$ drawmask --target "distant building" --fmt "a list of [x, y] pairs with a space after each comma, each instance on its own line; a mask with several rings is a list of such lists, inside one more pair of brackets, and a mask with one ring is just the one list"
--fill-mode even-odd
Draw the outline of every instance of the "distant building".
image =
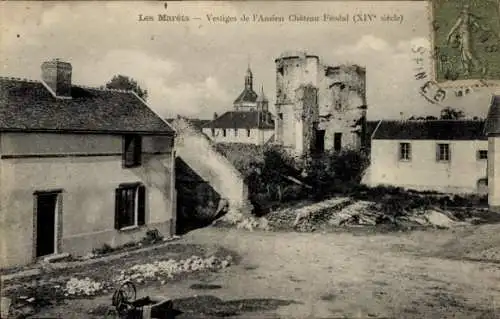
[[212, 140], [217, 143], [221, 142], [226, 143], [241, 143], [262, 145], [273, 141], [274, 131], [274, 122], [272, 114], [269, 111], [269, 102], [262, 87], [259, 96], [253, 89], [253, 76], [252, 71], [248, 67], [244, 80], [244, 89], [234, 102], [232, 111], [228, 111], [219, 116], [215, 113], [212, 121], [203, 125], [202, 132]]
[[[389, 185], [418, 190], [430, 190], [448, 193], [475, 193], [486, 194], [488, 190], [487, 174], [488, 160], [495, 160], [488, 151], [488, 141], [484, 131], [485, 121], [461, 120], [425, 120], [387, 121], [383, 120], [378, 123], [372, 135], [371, 146], [371, 164], [369, 169], [368, 184], [372, 186], [383, 185]], [[494, 151], [490, 146], [490, 152]]]
[[321, 63], [319, 57], [302, 52], [285, 52], [275, 60], [276, 66], [276, 115], [275, 136], [276, 142], [282, 145], [296, 155], [300, 155], [311, 152], [321, 152], [325, 150], [341, 150], [345, 148], [360, 148], [364, 142], [363, 131], [366, 114], [366, 72], [364, 68], [356, 65], [349, 65], [332, 67]]
[[485, 132], [488, 139], [488, 151], [490, 154], [488, 158], [487, 174], [488, 178], [488, 202], [490, 209], [500, 212], [500, 167], [499, 155], [495, 152], [500, 149], [500, 95], [494, 95], [492, 99], [487, 118], [485, 128]]
[[35, 81], [0, 77], [0, 168], [0, 232], [3, 239], [1, 243], [0, 268], [31, 263], [42, 257], [55, 257], [67, 253], [78, 255], [85, 254], [106, 244], [114, 246], [141, 239], [149, 227], [157, 228], [166, 237], [173, 235], [176, 216], [175, 211], [174, 130], [148, 107], [144, 101], [132, 92], [82, 87], [72, 83], [72, 64], [56, 60], [42, 63], [42, 81]]
[[[192, 127], [199, 131], [202, 131], [202, 128], [207, 124], [211, 122], [213, 120], [208, 119], [188, 118], [184, 118], [183, 116], [183, 119], [187, 121]], [[173, 118], [169, 118], [165, 119], [169, 124], [171, 124], [177, 119]]]

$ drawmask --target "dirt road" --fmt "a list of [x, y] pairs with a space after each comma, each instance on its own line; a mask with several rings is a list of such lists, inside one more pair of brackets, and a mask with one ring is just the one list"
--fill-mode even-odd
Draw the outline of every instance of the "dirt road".
[[[347, 233], [328, 234], [255, 232], [212, 228], [198, 230], [185, 235], [180, 242], [193, 243], [217, 244], [238, 252], [242, 258], [240, 264], [210, 275], [203, 282], [191, 280], [141, 290], [140, 295], [164, 295], [174, 298], [208, 295], [225, 300], [245, 299], [274, 300], [274, 306], [265, 307], [257, 305], [254, 312], [249, 311], [245, 318], [388, 318], [500, 318], [500, 263], [472, 260], [470, 246], [474, 245], [487, 250], [486, 245], [496, 245], [500, 240], [498, 224], [453, 231], [447, 230], [381, 235], [355, 235]], [[74, 313], [74, 317], [86, 316], [88, 310], [100, 304], [109, 304], [109, 295], [91, 300], [74, 300], [73, 304], [47, 310], [44, 315], [56, 315], [68, 317], [68, 312]], [[195, 285], [212, 290], [194, 290]]]

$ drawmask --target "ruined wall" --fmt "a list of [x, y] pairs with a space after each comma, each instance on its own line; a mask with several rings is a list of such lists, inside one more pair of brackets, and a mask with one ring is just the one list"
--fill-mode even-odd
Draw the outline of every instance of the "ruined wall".
[[315, 139], [314, 133], [315, 127], [315, 123], [318, 122], [318, 92], [317, 88], [310, 84], [309, 85], [301, 86], [297, 89], [295, 94], [296, 98], [295, 105], [295, 121], [300, 124], [300, 131], [298, 130], [301, 139], [297, 141], [296, 147], [299, 153], [309, 152], [311, 149]]
[[319, 102], [319, 116], [320, 118], [319, 129], [325, 129], [325, 148], [330, 149], [334, 147], [334, 137], [335, 133], [342, 133], [342, 148], [347, 147], [359, 148], [361, 145], [362, 122], [366, 114], [366, 74], [364, 68], [354, 65], [347, 65], [334, 67], [326, 66], [324, 69], [324, 76], [321, 81], [318, 100]]
[[297, 97], [296, 94], [301, 86], [308, 85], [317, 86], [320, 70], [319, 57], [312, 55], [308, 55], [302, 52], [288, 52], [283, 54], [275, 60], [276, 66], [276, 109], [277, 113], [276, 124], [276, 141], [294, 152], [303, 152], [305, 145], [304, 130], [308, 130], [304, 127], [304, 122], [301, 118], [304, 111], [300, 100], [303, 97]]
[[176, 130], [177, 134], [175, 142], [175, 150], [177, 155], [201, 178], [209, 183], [212, 188], [222, 197], [229, 200], [230, 210], [250, 211], [248, 200], [248, 188], [241, 173], [236, 169], [232, 163], [215, 149], [212, 141], [203, 134], [192, 127], [188, 122], [183, 119], [177, 119], [171, 123]]
[[[366, 115], [366, 74], [365, 69], [356, 65], [343, 65], [334, 67], [322, 65], [317, 56], [300, 53], [286, 53], [276, 60], [276, 109], [277, 113], [276, 128], [276, 138], [277, 142], [297, 153], [303, 153], [309, 150], [311, 145], [315, 142], [315, 129], [325, 130], [324, 143], [325, 150], [334, 148], [335, 133], [341, 133], [341, 148], [351, 147], [358, 148], [362, 145], [362, 130]], [[308, 102], [304, 105], [299, 88], [306, 85], [315, 88], [316, 99], [312, 99], [309, 93]], [[302, 117], [308, 117], [305, 121]]]

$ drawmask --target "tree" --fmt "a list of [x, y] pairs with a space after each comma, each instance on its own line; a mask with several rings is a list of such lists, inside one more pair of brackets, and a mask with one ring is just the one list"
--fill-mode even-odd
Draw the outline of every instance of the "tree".
[[447, 107], [443, 109], [442, 108], [440, 115], [440, 119], [447, 120], [454, 120], [463, 119], [465, 116], [464, 112], [460, 110], [455, 109], [451, 107]]
[[106, 84], [106, 88], [109, 89], [128, 90], [133, 91], [140, 97], [146, 101], [148, 93], [147, 90], [141, 88], [135, 80], [127, 76], [121, 75], [116, 75], [107, 83]]

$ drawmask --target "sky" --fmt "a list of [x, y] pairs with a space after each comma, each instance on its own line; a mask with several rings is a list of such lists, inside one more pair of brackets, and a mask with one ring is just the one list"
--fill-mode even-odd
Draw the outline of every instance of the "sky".
[[[353, 63], [365, 66], [367, 71], [368, 119], [398, 119], [412, 115], [436, 115], [443, 106], [451, 106], [464, 110], [466, 114], [484, 116], [491, 97], [491, 89], [474, 89], [471, 94], [460, 98], [450, 97], [441, 106], [430, 104], [417, 92], [423, 82], [415, 79], [415, 55], [411, 50], [416, 46], [431, 47], [428, 3], [424, 1], [406, 1], [256, 2], [168, 2], [166, 10], [163, 2], [134, 2], [130, 1], [90, 2], [16, 2], [1, 2], [0, 36], [0, 75], [40, 80], [40, 66], [43, 61], [59, 58], [73, 64], [73, 83], [90, 86], [102, 86], [116, 74], [131, 76], [149, 92], [148, 103], [160, 116], [168, 117], [178, 115], [210, 119], [215, 111], [219, 113], [232, 109], [232, 103], [242, 90], [246, 68], [250, 64], [254, 77], [254, 86], [257, 91], [262, 84], [272, 106], [275, 95], [275, 60], [283, 51], [302, 50], [319, 56], [323, 63], [329, 65]], [[289, 15], [320, 16], [326, 13], [332, 15], [377, 14], [376, 21], [368, 22], [290, 22]], [[210, 23], [206, 15], [239, 17], [246, 15], [284, 16], [285, 22], [250, 23]], [[156, 16], [161, 14], [189, 16], [190, 22], [138, 21], [139, 14]], [[382, 15], [403, 16], [403, 22], [381, 22]], [[429, 73], [431, 65], [430, 57], [425, 55], [424, 67]]]

